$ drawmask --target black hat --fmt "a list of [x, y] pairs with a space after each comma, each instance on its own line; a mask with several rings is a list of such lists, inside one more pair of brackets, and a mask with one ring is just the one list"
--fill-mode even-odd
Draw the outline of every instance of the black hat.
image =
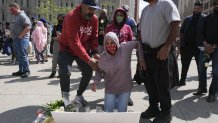
[[102, 9], [100, 7], [96, 5], [96, 1], [94, 0], [83, 0], [82, 3], [90, 7], [97, 9]]
[[201, 2], [196, 2], [194, 5], [196, 6], [203, 7], [203, 3]]

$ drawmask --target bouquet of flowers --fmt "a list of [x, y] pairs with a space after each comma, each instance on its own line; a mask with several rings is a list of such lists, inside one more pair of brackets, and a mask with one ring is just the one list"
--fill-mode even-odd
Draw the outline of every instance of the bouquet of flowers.
[[76, 112], [77, 110], [77, 106], [76, 106], [73, 104], [71, 104], [66, 107], [65, 108], [63, 100], [55, 100], [57, 101], [52, 101], [49, 103], [48, 103], [45, 105], [40, 109], [38, 109], [36, 113], [37, 117], [34, 121], [33, 123], [55, 123], [51, 113], [52, 111], [56, 111], [65, 112], [63, 111], [72, 112]]

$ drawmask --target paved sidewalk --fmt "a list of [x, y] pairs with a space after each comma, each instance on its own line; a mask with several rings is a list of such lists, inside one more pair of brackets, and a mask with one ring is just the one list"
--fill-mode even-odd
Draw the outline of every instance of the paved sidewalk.
[[[0, 63], [3, 63], [0, 66], [0, 123], [30, 123], [34, 120], [35, 116], [35, 111], [42, 105], [54, 100], [61, 99], [61, 95], [59, 82], [60, 81], [56, 78], [51, 79], [47, 77], [50, 75], [51, 65], [51, 59], [44, 64], [36, 64], [31, 61], [31, 76], [27, 78], [22, 79], [18, 77], [12, 77], [11, 73], [18, 70], [18, 66], [9, 64], [9, 57], [4, 56], [0, 55]], [[193, 61], [189, 70], [187, 81], [187, 85], [182, 87], [177, 87], [172, 90], [172, 99], [173, 107], [172, 111], [173, 117], [172, 123], [218, 123], [218, 101], [213, 103], [209, 103], [205, 101], [207, 95], [199, 96], [193, 96], [192, 92], [195, 92], [198, 84], [196, 66]], [[135, 85], [131, 97], [134, 103], [134, 106], [128, 108], [128, 110], [132, 110], [136, 112], [141, 112], [145, 110], [148, 106], [148, 96], [145, 90], [143, 85]], [[95, 110], [96, 105], [104, 106], [103, 105], [104, 90], [103, 85], [105, 83], [101, 83], [101, 85], [97, 92], [92, 92], [89, 87], [85, 93], [84, 92], [84, 97], [88, 100], [91, 107], [91, 110]], [[81, 76], [81, 74], [78, 70], [75, 64], [73, 64], [71, 80], [71, 88], [70, 96], [71, 100], [73, 100], [77, 90]], [[135, 54], [133, 54], [132, 63], [132, 73], [135, 73], [136, 61]], [[149, 123], [150, 121], [141, 120], [140, 123]], [[208, 76], [211, 76], [211, 67], [208, 71]], [[208, 77], [208, 82], [210, 83], [212, 77]], [[181, 69], [180, 61], [178, 59], [179, 67]]]

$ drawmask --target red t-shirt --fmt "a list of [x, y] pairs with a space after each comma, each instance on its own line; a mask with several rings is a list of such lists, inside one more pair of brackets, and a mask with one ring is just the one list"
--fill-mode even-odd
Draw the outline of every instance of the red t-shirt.
[[81, 9], [81, 5], [78, 5], [76, 9], [72, 10], [65, 16], [63, 26], [62, 32], [59, 43], [60, 45], [59, 44], [60, 51], [66, 51], [73, 55], [74, 56], [78, 56], [78, 57], [86, 62], [88, 62], [90, 58], [90, 57], [87, 52], [88, 51], [92, 51], [97, 50], [98, 44], [98, 38], [97, 40], [98, 34], [98, 19], [96, 15], [93, 16], [90, 21], [87, 21], [82, 18]]

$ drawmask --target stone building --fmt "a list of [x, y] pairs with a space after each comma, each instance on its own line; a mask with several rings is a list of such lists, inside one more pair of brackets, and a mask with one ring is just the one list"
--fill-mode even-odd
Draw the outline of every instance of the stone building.
[[[36, 17], [40, 17], [40, 16], [36, 11], [36, 7], [42, 5], [42, 2], [43, 4], [44, 0], [1, 0], [0, 3], [0, 21], [3, 22], [7, 22], [5, 21], [11, 22], [12, 20], [12, 15], [10, 15], [9, 11], [8, 6], [10, 3], [15, 2], [19, 4], [22, 10], [24, 10], [29, 17], [36, 16]], [[72, 7], [72, 8], [74, 7], [82, 1], [80, 0], [54, 0], [57, 5], [61, 7]]]
[[207, 14], [211, 13], [213, 9], [213, 0], [203, 0], [204, 8], [204, 13]]
[[[11, 22], [12, 20], [12, 14], [11, 16], [8, 9], [8, 5], [12, 2], [15, 2], [19, 4], [20, 5], [22, 10], [24, 10], [29, 17], [35, 16], [39, 18], [40, 16], [36, 11], [36, 7], [42, 5], [42, 2], [43, 4], [44, 0], [1, 0], [0, 3], [0, 21], [3, 22], [7, 22], [5, 21]], [[129, 14], [129, 16], [134, 18], [134, 17], [138, 18], [138, 5], [134, 4], [136, 3], [134, 2], [138, 0], [97, 0], [98, 5], [102, 8], [104, 8], [108, 10], [109, 17], [113, 17], [113, 14], [115, 10], [123, 5], [129, 5], [130, 9]], [[63, 7], [71, 7], [73, 8], [80, 4], [82, 0], [54, 0], [58, 6]], [[97, 12], [98, 14], [98, 11]]]

